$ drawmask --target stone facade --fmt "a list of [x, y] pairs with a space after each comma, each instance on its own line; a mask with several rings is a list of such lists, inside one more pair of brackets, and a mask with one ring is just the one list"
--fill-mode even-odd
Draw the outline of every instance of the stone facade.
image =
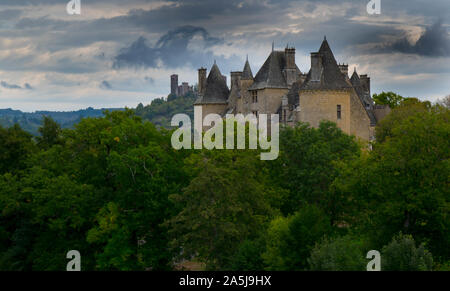
[[316, 128], [322, 120], [333, 121], [345, 132], [367, 141], [374, 139], [374, 129], [377, 122], [390, 112], [389, 106], [375, 106], [370, 95], [370, 78], [366, 75], [358, 75], [355, 70], [350, 79], [348, 75], [348, 65], [337, 63], [326, 39], [325, 38], [318, 52], [311, 53], [311, 68], [307, 74], [302, 73], [295, 63], [295, 48], [288, 47], [283, 51], [273, 50], [257, 74], [253, 77], [249, 62], [245, 63], [243, 71], [231, 72], [231, 89], [228, 88], [217, 65], [213, 66], [209, 75], [206, 80], [206, 68], [199, 69], [199, 96], [194, 105], [198, 110], [201, 106], [203, 117], [210, 113], [215, 113], [223, 116], [227, 114], [279, 114], [280, 122], [286, 125], [292, 126], [299, 122], [306, 122]]

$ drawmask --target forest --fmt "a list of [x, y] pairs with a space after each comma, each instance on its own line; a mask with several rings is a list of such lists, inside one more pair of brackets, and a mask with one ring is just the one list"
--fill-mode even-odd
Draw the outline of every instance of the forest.
[[[381, 254], [381, 270], [450, 270], [450, 190], [450, 115], [448, 103], [433, 104], [412, 98], [398, 98], [391, 94], [373, 96], [378, 103], [389, 103], [393, 110], [376, 128], [376, 140], [370, 145], [344, 133], [333, 122], [323, 121], [317, 129], [301, 123], [294, 127], [280, 128], [280, 156], [274, 161], [260, 161], [260, 150], [174, 150], [170, 141], [172, 130], [148, 121], [145, 117], [160, 103], [158, 110], [172, 112], [171, 105], [159, 100], [151, 107], [138, 106], [135, 110], [105, 111], [103, 116], [84, 118], [72, 128], [63, 128], [50, 117], [45, 117], [38, 136], [33, 136], [18, 125], [0, 128], [0, 270], [66, 270], [68, 250], [79, 250], [82, 270], [279, 270], [357, 270], [364, 271], [368, 262], [366, 252], [377, 249]], [[162, 118], [160, 125], [168, 121]]]

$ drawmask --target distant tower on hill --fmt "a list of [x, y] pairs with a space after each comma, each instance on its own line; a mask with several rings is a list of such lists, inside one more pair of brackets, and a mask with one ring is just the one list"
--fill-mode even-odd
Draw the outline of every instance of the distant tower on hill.
[[178, 75], [176, 74], [174, 74], [170, 76], [171, 80], [171, 94], [174, 95], [178, 95]]

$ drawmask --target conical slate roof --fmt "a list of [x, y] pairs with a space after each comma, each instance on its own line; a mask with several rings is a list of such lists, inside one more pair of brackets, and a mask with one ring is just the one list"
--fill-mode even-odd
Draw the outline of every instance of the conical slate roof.
[[334, 56], [328, 43], [326, 39], [324, 39], [319, 50], [320, 55], [322, 60], [322, 68], [323, 66], [322, 74], [319, 81], [311, 81], [311, 70], [303, 84], [302, 83], [301, 89], [308, 90], [320, 89], [331, 90], [340, 89], [351, 88], [351, 85], [349, 84], [339, 68]]
[[250, 86], [249, 90], [253, 90], [267, 88], [288, 88], [285, 78], [282, 71], [285, 67], [286, 63], [285, 53], [282, 51], [272, 51], [272, 52], [256, 75], [254, 79], [254, 83]]
[[247, 58], [244, 68], [241, 79], [244, 80], [252, 80], [253, 78], [253, 76], [251, 68]]
[[230, 92], [228, 88], [224, 78], [215, 62], [212, 67], [208, 77], [206, 81], [205, 93], [199, 97], [195, 104], [226, 104]]

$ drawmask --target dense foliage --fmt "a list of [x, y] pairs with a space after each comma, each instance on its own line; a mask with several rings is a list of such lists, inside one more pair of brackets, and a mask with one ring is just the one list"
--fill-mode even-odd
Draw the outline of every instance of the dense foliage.
[[[165, 100], [156, 100], [152, 105], [131, 110], [107, 112], [101, 117], [83, 119], [72, 129], [64, 129], [51, 118], [45, 118], [38, 137], [34, 137], [16, 125], [0, 130], [0, 270], [65, 270], [68, 250], [79, 250], [82, 257], [82, 270], [167, 270], [183, 268], [194, 262], [209, 270], [364, 270], [368, 261], [364, 255], [370, 250], [380, 250], [383, 270], [423, 270], [448, 268], [450, 259], [449, 179], [450, 115], [448, 107], [411, 100], [401, 102], [377, 128], [377, 139], [371, 147], [344, 133], [332, 122], [322, 122], [317, 129], [304, 124], [280, 130], [280, 157], [273, 161], [260, 161], [259, 150], [173, 150], [170, 140], [172, 132], [145, 120], [149, 116], [159, 116], [156, 112], [175, 112]], [[177, 98], [181, 107], [193, 101], [191, 97]]]

